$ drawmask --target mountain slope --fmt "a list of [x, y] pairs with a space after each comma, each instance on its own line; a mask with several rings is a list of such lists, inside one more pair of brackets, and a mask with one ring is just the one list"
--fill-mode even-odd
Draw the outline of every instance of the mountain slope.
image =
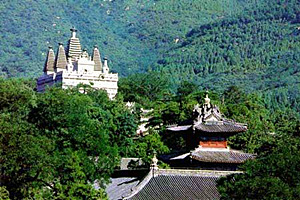
[[299, 1], [259, 1], [251, 7], [248, 7], [245, 11], [237, 16], [231, 17], [217, 22], [206, 24], [194, 29], [187, 34], [184, 42], [175, 47], [162, 57], [158, 64], [157, 69], [161, 70], [168, 74], [170, 74], [176, 86], [180, 80], [188, 80], [196, 83], [203, 88], [207, 88], [219, 91], [223, 91], [231, 85], [239, 86], [249, 92], [257, 91], [266, 97], [266, 104], [275, 106], [280, 103], [283, 107], [288, 105], [300, 110], [300, 101], [299, 97], [300, 81], [300, 59], [299, 55], [300, 49], [300, 11], [300, 5]]
[[159, 54], [166, 52], [173, 43], [176, 38], [180, 39], [194, 26], [218, 20], [222, 17], [233, 15], [241, 10], [244, 1], [234, 0], [205, 0], [201, 1], [193, 0], [172, 1], [152, 0], [120, 0], [116, 1], [110, 0], [97, 1], [77, 0], [51, 0], [47, 1], [43, 0], [23, 1], [12, 0], [2, 2], [0, 6], [0, 15], [1, 19], [0, 28], [0, 72], [2, 76], [14, 77], [19, 76], [36, 77], [41, 74], [47, 48], [51, 44], [56, 50], [58, 41], [65, 44], [70, 36], [69, 29], [73, 26], [77, 27], [79, 36], [83, 47], [87, 47], [89, 52], [95, 43], [99, 45], [101, 53], [108, 56], [111, 62], [111, 67], [122, 75], [126, 75], [138, 72], [143, 72], [156, 62]]

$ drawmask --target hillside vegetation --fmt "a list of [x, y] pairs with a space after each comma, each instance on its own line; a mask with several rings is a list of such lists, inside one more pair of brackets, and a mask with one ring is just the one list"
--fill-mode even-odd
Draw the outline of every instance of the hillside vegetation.
[[268, 107], [272, 109], [291, 107], [299, 111], [299, 96], [300, 80], [299, 75], [300, 47], [300, 8], [299, 1], [295, 0], [288, 1], [282, 0], [187, 0], [175, 1], [153, 0], [127, 0], [81, 1], [77, 0], [61, 1], [25, 1], [19, 2], [14, 0], [3, 2], [0, 7], [0, 15], [2, 19], [0, 27], [0, 76], [7, 77], [38, 77], [41, 73], [48, 45], [52, 45], [57, 49], [57, 41], [66, 43], [70, 35], [69, 29], [72, 25], [78, 28], [78, 32], [83, 48], [87, 47], [89, 52], [94, 44], [99, 45], [102, 56], [108, 56], [110, 60], [110, 67], [124, 77], [136, 73], [142, 73], [153, 70], [160, 71], [169, 76], [172, 82], [171, 88], [174, 93], [182, 81], [188, 81], [196, 84], [202, 89], [207, 88], [221, 93], [234, 84], [248, 92], [258, 92], [263, 98]]
[[158, 69], [170, 75], [175, 85], [179, 84], [180, 80], [186, 80], [196, 83], [203, 88], [208, 88], [217, 91], [223, 91], [230, 86], [234, 85], [240, 87], [249, 92], [257, 92], [264, 96], [265, 102], [272, 109], [290, 106], [299, 110], [300, 68], [299, 61], [300, 63], [300, 5], [299, 1], [268, 1], [255, 1], [254, 6], [246, 7], [243, 13], [215, 22], [202, 25], [188, 32], [184, 42], [173, 48], [158, 61]]
[[0, 48], [0, 67], [1, 75], [6, 77], [35, 77], [41, 74], [48, 46], [51, 45], [57, 48], [57, 43], [62, 42], [66, 43], [70, 36], [69, 28], [76, 26], [83, 47], [90, 52], [93, 45], [98, 44], [102, 54], [108, 56], [112, 68], [124, 76], [138, 72], [144, 72], [156, 62], [159, 53], [168, 50], [176, 38], [181, 40], [188, 31], [198, 25], [214, 21], [234, 13], [239, 9], [240, 2], [236, 0], [207, 0], [200, 2], [195, 0], [171, 1], [143, 0], [94, 1], [80, 0], [70, 0], [66, 1], [58, 0], [20, 1], [13, 0], [0, 3], [0, 14], [1, 19], [0, 28]]

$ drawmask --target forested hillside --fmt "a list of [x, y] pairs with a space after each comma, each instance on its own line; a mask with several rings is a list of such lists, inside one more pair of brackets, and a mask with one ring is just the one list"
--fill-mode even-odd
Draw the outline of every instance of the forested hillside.
[[248, 92], [257, 92], [263, 95], [265, 103], [272, 109], [287, 107], [292, 107], [299, 111], [299, 87], [300, 19], [299, 15], [300, 9], [299, 1], [269, 0], [187, 0], [175, 1], [153, 0], [127, 0], [81, 1], [77, 0], [61, 1], [25, 1], [19, 2], [14, 0], [3, 2], [0, 6], [0, 15], [2, 20], [0, 24], [0, 76], [9, 77], [38, 77], [41, 73], [48, 45], [52, 45], [57, 49], [57, 41], [66, 43], [70, 35], [69, 28], [73, 26], [77, 27], [82, 46], [87, 48], [90, 53], [93, 45], [98, 44], [102, 55], [108, 56], [110, 60], [110, 67], [122, 76], [153, 70], [161, 71], [170, 76], [173, 84], [169, 87], [175, 92], [180, 82], [186, 80], [194, 83], [201, 88], [206, 88], [221, 92], [233, 85], [243, 88]]
[[185, 41], [166, 53], [159, 62], [158, 68], [168, 74], [170, 74], [176, 86], [180, 80], [188, 80], [197, 84], [203, 88], [208, 88], [217, 91], [222, 91], [232, 85], [244, 88], [247, 92], [257, 91], [263, 95], [266, 103], [272, 109], [290, 106], [299, 110], [300, 68], [299, 61], [300, 63], [300, 5], [299, 1], [258, 1], [252, 6], [245, 8], [244, 12], [232, 17], [229, 17], [217, 22], [204, 24], [187, 33]]
[[116, 1], [108, 0], [101, 1], [73, 0], [64, 1], [60, 0], [19, 1], [13, 0], [0, 3], [0, 14], [1, 19], [0, 28], [0, 70], [2, 76], [14, 77], [18, 76], [35, 77], [40, 74], [46, 55], [47, 48], [50, 44], [56, 48], [58, 42], [64, 42], [65, 46], [70, 34], [69, 29], [74, 25], [77, 29], [82, 44], [90, 53], [93, 45], [98, 44], [102, 54], [108, 56], [111, 61], [111, 67], [122, 75], [126, 75], [138, 72], [144, 72], [155, 63], [160, 52], [165, 52], [171, 47], [175, 40], [181, 41], [186, 33], [196, 26], [215, 21], [240, 11], [242, 3], [236, 0], [207, 0], [199, 2], [195, 0], [169, 1], [145, 0], [120, 0]]

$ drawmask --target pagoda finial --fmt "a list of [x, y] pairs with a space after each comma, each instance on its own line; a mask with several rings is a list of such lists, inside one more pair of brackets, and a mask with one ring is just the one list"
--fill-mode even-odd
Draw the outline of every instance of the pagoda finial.
[[210, 104], [210, 98], [208, 96], [208, 90], [206, 90], [206, 96], [204, 100], [205, 100], [205, 104], [208, 105]]
[[156, 156], [156, 152], [154, 149], [152, 161], [151, 168], [155, 170], [158, 169], [158, 164], [157, 166], [158, 160]]
[[74, 26], [69, 30], [72, 32], [72, 38], [76, 38], [76, 34], [77, 30]]

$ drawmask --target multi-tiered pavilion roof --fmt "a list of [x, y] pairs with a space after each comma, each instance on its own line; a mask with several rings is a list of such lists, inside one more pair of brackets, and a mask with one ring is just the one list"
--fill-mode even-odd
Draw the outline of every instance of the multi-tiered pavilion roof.
[[172, 126], [167, 129], [171, 132], [182, 132], [187, 135], [189, 142], [186, 144], [195, 149], [187, 153], [177, 156], [169, 159], [172, 161], [185, 160], [193, 160], [197, 162], [194, 166], [200, 165], [199, 166], [207, 167], [209, 163], [214, 163], [213, 167], [216, 167], [218, 162], [220, 167], [225, 164], [240, 164], [245, 162], [246, 160], [254, 158], [254, 155], [242, 152], [242, 151], [232, 149], [228, 146], [227, 141], [228, 137], [247, 131], [247, 125], [225, 118], [223, 114], [219, 110], [218, 106], [211, 104], [207, 93], [205, 100], [205, 102], [202, 106], [196, 105], [193, 112], [194, 119], [190, 120], [190, 124], [178, 125]]

